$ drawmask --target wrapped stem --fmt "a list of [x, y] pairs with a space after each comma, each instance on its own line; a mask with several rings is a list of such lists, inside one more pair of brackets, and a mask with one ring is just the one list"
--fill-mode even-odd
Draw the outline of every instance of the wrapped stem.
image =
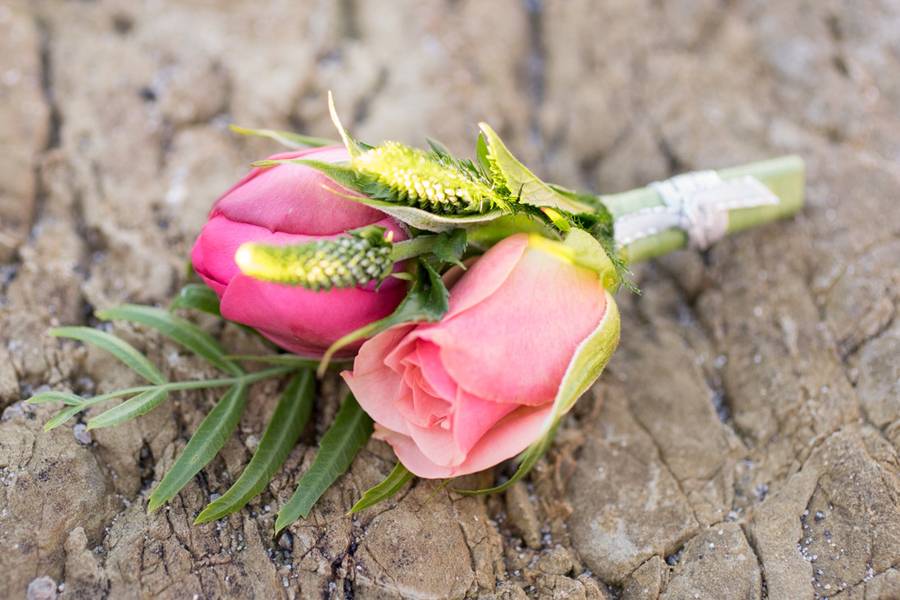
[[[803, 160], [796, 156], [786, 156], [774, 159], [716, 171], [715, 175], [724, 182], [752, 178], [763, 185], [774, 197], [771, 203], [727, 209], [727, 220], [724, 224], [723, 234], [730, 234], [793, 215], [802, 207], [804, 198], [805, 170]], [[687, 246], [690, 240], [689, 232], [683, 227], [671, 226], [657, 230], [651, 227], [621, 245], [620, 252], [627, 262], [632, 263], [650, 259]], [[647, 214], [668, 209], [661, 187], [657, 184], [618, 194], [604, 195], [600, 198], [612, 214], [617, 228], [639, 214]]]

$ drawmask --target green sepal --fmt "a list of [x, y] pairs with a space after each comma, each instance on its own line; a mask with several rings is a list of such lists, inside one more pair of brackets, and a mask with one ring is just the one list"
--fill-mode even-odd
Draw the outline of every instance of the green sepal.
[[347, 514], [354, 514], [373, 506], [392, 497], [402, 489], [414, 476], [399, 460], [395, 466], [383, 481], [368, 489], [356, 503], [352, 507]]
[[285, 131], [266, 129], [253, 129], [231, 124], [228, 128], [233, 132], [242, 135], [268, 138], [277, 142], [288, 148], [294, 149], [313, 148], [338, 145], [339, 142], [329, 139], [311, 136]]
[[369, 439], [373, 430], [373, 421], [361, 408], [352, 394], [348, 393], [339, 410], [332, 424], [321, 439], [318, 451], [311, 467], [301, 478], [294, 493], [287, 503], [280, 509], [276, 519], [275, 528], [276, 533], [299, 518], [306, 518], [317, 501], [338, 478], [347, 471], [356, 455]]
[[559, 192], [536, 176], [510, 152], [497, 133], [487, 123], [479, 123], [484, 138], [487, 152], [486, 159], [496, 186], [499, 178], [513, 196], [519, 195], [517, 201], [536, 206], [548, 206], [575, 213], [592, 211], [594, 207]]
[[340, 338], [329, 347], [320, 361], [318, 375], [323, 375], [335, 353], [339, 350], [359, 340], [371, 337], [399, 324], [419, 322], [435, 322], [440, 320], [449, 309], [449, 293], [440, 275], [426, 260], [417, 260], [418, 276], [404, 299], [392, 313], [386, 317], [362, 327]]
[[620, 333], [620, 315], [612, 295], [605, 290], [606, 311], [600, 322], [593, 332], [580, 343], [573, 354], [556, 395], [551, 412], [545, 423], [543, 434], [519, 456], [517, 470], [511, 478], [502, 484], [487, 489], [471, 490], [456, 489], [460, 493], [466, 495], [477, 495], [504, 491], [527, 474], [549, 447], [563, 417], [572, 408], [579, 397], [587, 391], [599, 377], [612, 355], [618, 344]]
[[462, 267], [464, 268], [461, 258], [465, 252], [467, 245], [467, 232], [463, 229], [458, 229], [440, 234], [432, 250], [435, 257], [442, 262]]

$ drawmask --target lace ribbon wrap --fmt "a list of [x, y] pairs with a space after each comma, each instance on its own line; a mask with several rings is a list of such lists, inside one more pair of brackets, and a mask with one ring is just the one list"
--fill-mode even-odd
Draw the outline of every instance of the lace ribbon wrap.
[[662, 200], [662, 205], [644, 208], [618, 218], [615, 223], [615, 239], [620, 248], [646, 237], [651, 236], [671, 228], [679, 228], [687, 234], [689, 247], [704, 250], [727, 234], [730, 210], [778, 204], [780, 199], [756, 178], [748, 175], [724, 180], [714, 171], [698, 171], [679, 175], [663, 181], [653, 183], [649, 187], [657, 192]]

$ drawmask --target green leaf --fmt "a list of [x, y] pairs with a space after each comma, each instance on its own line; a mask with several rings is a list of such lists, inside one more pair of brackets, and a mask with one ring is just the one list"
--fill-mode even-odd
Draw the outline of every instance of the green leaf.
[[587, 391], [599, 377], [618, 344], [620, 331], [620, 313], [610, 292], [605, 292], [606, 312], [595, 330], [579, 344], [568, 366], [555, 398], [551, 413], [547, 419], [543, 435], [519, 456], [519, 465], [513, 476], [503, 484], [486, 489], [474, 490], [454, 490], [465, 495], [476, 495], [500, 492], [505, 490], [526, 475], [551, 444], [556, 431], [563, 417], [572, 407], [581, 395]]
[[454, 264], [463, 267], [461, 260], [467, 246], [467, 232], [463, 229], [458, 229], [446, 233], [440, 234], [432, 252], [438, 259], [446, 263]]
[[52, 336], [78, 340], [98, 347], [108, 352], [142, 377], [152, 383], [159, 384], [165, 383], [166, 379], [154, 365], [146, 357], [125, 341], [109, 333], [92, 328], [77, 326], [59, 327], [49, 330]]
[[329, 139], [311, 136], [286, 131], [267, 129], [253, 129], [232, 124], [228, 126], [232, 132], [243, 135], [262, 137], [271, 139], [291, 149], [297, 149], [337, 145], [339, 142]]
[[169, 306], [169, 310], [184, 309], [196, 310], [221, 317], [220, 308], [220, 302], [216, 292], [204, 284], [190, 283], [181, 288], [178, 294]]
[[371, 435], [373, 428], [372, 420], [360, 407], [353, 395], [348, 393], [331, 426], [321, 440], [318, 452], [310, 468], [300, 480], [296, 490], [286, 505], [282, 507], [277, 516], [275, 527], [276, 533], [299, 518], [306, 518], [313, 506], [338, 477], [347, 471], [357, 453], [365, 444]]
[[38, 393], [30, 397], [25, 403], [33, 405], [54, 402], [62, 402], [67, 405], [78, 405], [84, 402], [83, 398], [75, 394], [67, 392], [55, 391], [50, 390]]
[[236, 384], [229, 389], [204, 419], [174, 464], [151, 493], [148, 503], [148, 512], [153, 512], [173, 497], [202, 469], [210, 462], [224, 445], [237, 426], [245, 406], [249, 390], [245, 384]]
[[292, 378], [282, 395], [253, 457], [236, 482], [219, 498], [207, 506], [196, 518], [195, 524], [216, 520], [240, 509], [264, 489], [278, 468], [283, 464], [309, 420], [315, 395], [314, 375], [312, 370], [306, 370]]
[[217, 341], [209, 334], [190, 322], [171, 314], [164, 310], [153, 307], [127, 304], [118, 307], [102, 310], [96, 313], [97, 317], [103, 320], [124, 320], [134, 322], [151, 327], [205, 359], [219, 369], [233, 375], [240, 375], [244, 372], [238, 365], [225, 358], [225, 353]]
[[404, 467], [399, 461], [384, 480], [366, 491], [360, 499], [353, 505], [348, 514], [354, 514], [388, 499], [393, 496], [403, 488], [403, 486], [413, 478], [413, 474]]
[[112, 408], [105, 411], [99, 415], [88, 420], [87, 429], [93, 429], [114, 426], [143, 415], [149, 412], [166, 400], [168, 393], [166, 389], [156, 389], [140, 393]]
[[487, 152], [486, 159], [494, 175], [501, 175], [509, 191], [514, 195], [518, 194], [520, 202], [537, 206], [548, 206], [565, 210], [571, 212], [592, 212], [593, 204], [586, 205], [580, 201], [558, 192], [552, 187], [538, 178], [511, 153], [494, 130], [484, 122], [479, 125], [485, 140]]
[[83, 403], [78, 405], [68, 406], [59, 412], [46, 422], [43, 429], [46, 432], [56, 428], [84, 410], [90, 405]]
[[318, 371], [320, 376], [325, 372], [332, 358], [337, 351], [359, 340], [371, 337], [396, 325], [415, 322], [435, 322], [440, 320], [449, 308], [449, 293], [441, 277], [433, 267], [424, 260], [418, 260], [418, 276], [405, 297], [392, 314], [382, 319], [364, 326], [340, 338], [330, 346], [321, 359]]

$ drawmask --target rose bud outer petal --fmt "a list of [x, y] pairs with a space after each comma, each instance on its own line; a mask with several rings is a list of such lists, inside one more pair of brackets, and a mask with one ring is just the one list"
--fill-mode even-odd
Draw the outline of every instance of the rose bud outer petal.
[[[221, 197], [214, 205], [209, 217], [221, 215], [233, 221], [254, 224], [274, 231], [310, 235], [331, 235], [370, 224], [385, 218], [384, 213], [346, 197], [360, 195], [356, 192], [346, 189], [316, 170], [301, 164], [282, 164], [273, 167], [255, 168]], [[350, 159], [343, 147], [326, 147], [271, 155], [270, 160], [301, 158], [327, 162], [342, 162]]]

